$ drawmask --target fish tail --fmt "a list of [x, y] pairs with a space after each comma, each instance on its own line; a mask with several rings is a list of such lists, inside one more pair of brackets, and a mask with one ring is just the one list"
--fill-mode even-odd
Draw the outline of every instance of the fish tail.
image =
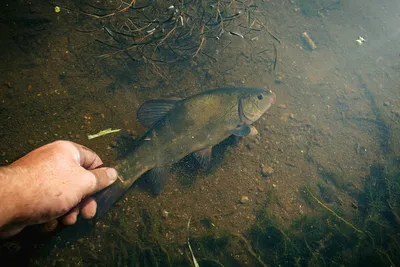
[[122, 197], [122, 195], [129, 189], [123, 186], [122, 187], [120, 183], [115, 183], [110, 186], [97, 193], [94, 197], [96, 200], [97, 204], [96, 217], [97, 219], [103, 216], [113, 205], [118, 199]]

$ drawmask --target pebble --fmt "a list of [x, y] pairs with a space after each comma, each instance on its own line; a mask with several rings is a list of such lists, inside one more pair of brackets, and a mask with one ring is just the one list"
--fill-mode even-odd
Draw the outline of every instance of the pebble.
[[241, 205], [242, 204], [245, 204], [249, 202], [249, 200], [248, 196], [242, 196], [240, 200]]
[[285, 109], [288, 107], [284, 104], [280, 104], [277, 106], [281, 109]]
[[391, 111], [395, 116], [400, 117], [400, 109], [392, 109]]
[[272, 167], [268, 166], [262, 166], [261, 168], [261, 172], [262, 176], [267, 177], [271, 176], [272, 175], [274, 171]]
[[168, 212], [165, 210], [163, 210], [162, 213], [162, 217], [166, 219], [167, 217], [168, 219], [169, 212]]

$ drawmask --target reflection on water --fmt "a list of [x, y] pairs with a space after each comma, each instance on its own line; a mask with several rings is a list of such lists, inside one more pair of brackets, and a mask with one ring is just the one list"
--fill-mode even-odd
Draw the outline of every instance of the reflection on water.
[[[398, 14], [400, 7], [397, 1], [290, 1], [195, 1], [65, 1], [58, 4], [61, 12], [55, 13], [53, 3], [17, 1], [2, 7], [1, 34], [2, 83], [0, 87], [1, 141], [0, 161], [7, 164], [36, 147], [58, 139], [66, 139], [81, 143], [95, 150], [109, 166], [129, 153], [134, 143], [146, 130], [136, 121], [136, 111], [141, 103], [150, 99], [173, 97], [185, 98], [203, 91], [226, 86], [261, 87], [271, 89], [277, 94], [277, 103], [255, 124], [259, 137], [234, 140], [233, 136], [218, 146], [213, 155], [214, 167], [207, 171], [201, 170], [193, 158], [188, 157], [174, 166], [162, 194], [155, 197], [138, 183], [101, 220], [88, 222], [82, 221], [77, 225], [46, 234], [33, 227], [15, 238], [0, 244], [1, 258], [32, 265], [82, 266], [91, 265], [122, 266], [186, 266], [195, 264], [187, 244], [189, 235], [193, 254], [200, 266], [306, 266], [337, 265], [394, 266], [399, 264], [400, 182], [399, 167], [400, 131]], [[108, 128], [121, 128], [121, 133], [88, 140], [86, 136]]]

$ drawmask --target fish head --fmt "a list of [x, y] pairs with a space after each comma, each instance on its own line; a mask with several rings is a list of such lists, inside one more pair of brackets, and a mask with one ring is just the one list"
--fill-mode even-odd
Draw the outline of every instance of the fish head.
[[276, 101], [276, 97], [275, 93], [270, 90], [262, 90], [262, 91], [245, 94], [239, 97], [239, 103], [238, 107], [239, 111], [239, 116], [241, 121], [246, 124], [250, 124], [254, 122], [260, 118], [271, 106]]

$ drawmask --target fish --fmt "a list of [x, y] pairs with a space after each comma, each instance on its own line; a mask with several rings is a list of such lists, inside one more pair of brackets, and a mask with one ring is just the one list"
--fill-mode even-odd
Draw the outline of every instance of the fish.
[[96, 218], [103, 216], [112, 206], [131, 186], [137, 180], [145, 173], [154, 193], [159, 194], [165, 185], [171, 166], [191, 153], [203, 168], [207, 168], [211, 162], [212, 147], [218, 144], [232, 135], [241, 136], [250, 136], [258, 132], [252, 124], [260, 118], [276, 101], [276, 96], [274, 92], [261, 88], [231, 87], [225, 87], [207, 91], [182, 99], [158, 99], [145, 101], [137, 111], [137, 119], [143, 126], [148, 128], [147, 132], [137, 141], [133, 151], [117, 162], [115, 167], [118, 171], [120, 179], [115, 182], [95, 195], [97, 206]]

